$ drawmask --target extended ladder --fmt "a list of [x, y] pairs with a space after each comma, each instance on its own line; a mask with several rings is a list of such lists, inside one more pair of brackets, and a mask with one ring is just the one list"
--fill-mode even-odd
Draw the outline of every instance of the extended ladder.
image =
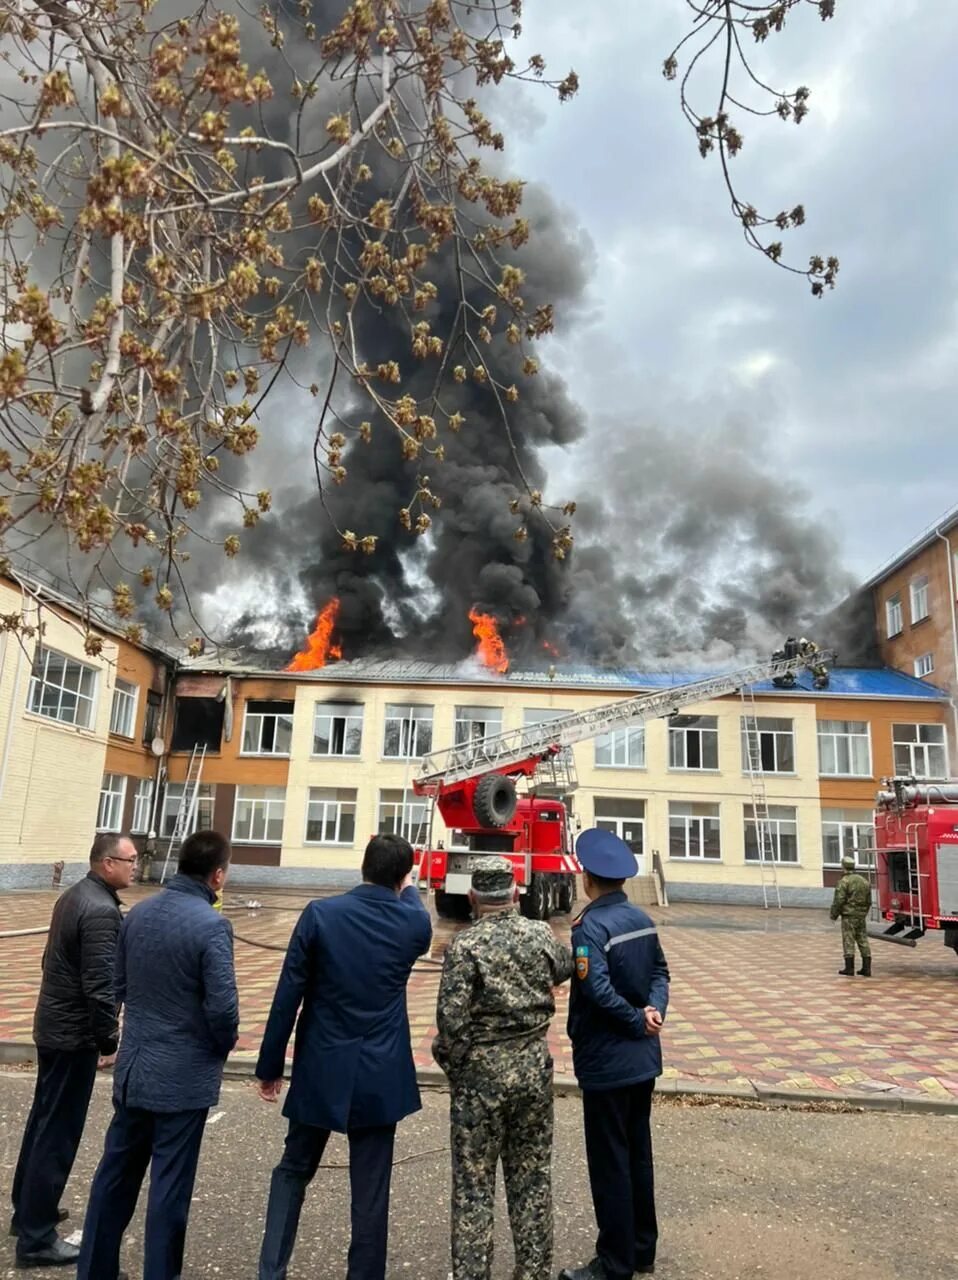
[[174, 848], [182, 842], [192, 829], [197, 807], [203, 766], [206, 753], [206, 746], [195, 745], [192, 752], [186, 777], [167, 851], [160, 883], [165, 883], [171, 856]]
[[761, 741], [753, 690], [749, 685], [741, 689], [743, 735], [745, 763], [751, 790], [751, 804], [755, 826], [764, 907], [768, 909], [772, 905], [782, 908], [777, 873], [776, 849], [772, 836], [767, 795], [761, 751]]

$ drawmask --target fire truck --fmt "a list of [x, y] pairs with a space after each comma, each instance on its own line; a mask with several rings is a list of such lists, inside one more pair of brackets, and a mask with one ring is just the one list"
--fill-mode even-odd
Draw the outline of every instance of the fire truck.
[[883, 788], [878, 795], [875, 824], [877, 899], [880, 916], [890, 925], [876, 937], [912, 946], [929, 930], [941, 931], [945, 945], [958, 952], [958, 782], [941, 783], [917, 782], [914, 778], [898, 777], [882, 780]]
[[737, 671], [666, 688], [562, 716], [551, 721], [469, 741], [424, 757], [412, 785], [416, 794], [433, 799], [449, 833], [448, 847], [430, 842], [415, 853], [421, 887], [434, 890], [437, 915], [453, 918], [467, 915], [472, 869], [478, 857], [493, 853], [508, 857], [514, 866], [523, 915], [540, 920], [572, 909], [579, 867], [573, 851], [572, 801], [577, 782], [572, 745], [650, 719], [677, 715], [681, 708], [740, 691], [746, 708], [746, 740], [754, 813], [763, 868], [773, 859], [766, 801], [751, 686], [769, 678], [778, 688], [790, 689], [803, 669], [810, 671], [815, 689], [827, 686], [827, 664], [834, 659], [811, 642], [790, 640], [768, 660]]

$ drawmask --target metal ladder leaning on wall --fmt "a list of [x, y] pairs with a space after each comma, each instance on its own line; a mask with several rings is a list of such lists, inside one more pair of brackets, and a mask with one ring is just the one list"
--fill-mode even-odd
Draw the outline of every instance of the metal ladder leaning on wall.
[[774, 845], [771, 834], [768, 803], [761, 757], [761, 745], [754, 694], [751, 686], [743, 686], [740, 692], [742, 705], [745, 746], [745, 761], [751, 789], [751, 803], [756, 831], [764, 908], [774, 906], [780, 909], [781, 904]]
[[197, 806], [199, 790], [206, 753], [206, 746], [195, 745], [191, 755], [188, 770], [167, 850], [160, 882], [165, 883], [171, 856], [174, 848], [181, 844], [192, 828]]

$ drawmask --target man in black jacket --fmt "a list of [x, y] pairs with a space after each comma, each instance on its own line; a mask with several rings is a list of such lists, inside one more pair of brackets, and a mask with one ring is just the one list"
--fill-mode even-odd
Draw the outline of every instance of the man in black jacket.
[[110, 1066], [117, 1049], [118, 1032], [117, 1009], [113, 985], [113, 964], [122, 919], [117, 891], [130, 885], [138, 856], [131, 840], [115, 834], [100, 834], [92, 844], [89, 874], [61, 895], [55, 906], [42, 963], [42, 982], [33, 1025], [38, 1058], [37, 1083], [12, 1187], [13, 1217], [10, 1234], [17, 1236], [16, 1265], [21, 1269], [75, 1264], [80, 1251], [60, 1238], [55, 1227], [64, 1216], [58, 1207], [80, 1143], [98, 1065]]

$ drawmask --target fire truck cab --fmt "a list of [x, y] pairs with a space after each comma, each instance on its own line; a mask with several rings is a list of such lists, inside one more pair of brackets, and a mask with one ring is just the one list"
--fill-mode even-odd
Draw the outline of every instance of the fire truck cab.
[[883, 790], [879, 793], [875, 819], [877, 896], [880, 915], [890, 925], [879, 936], [913, 945], [929, 930], [941, 931], [945, 945], [958, 952], [958, 782], [942, 783], [918, 782], [913, 778], [897, 777], [883, 780]]

